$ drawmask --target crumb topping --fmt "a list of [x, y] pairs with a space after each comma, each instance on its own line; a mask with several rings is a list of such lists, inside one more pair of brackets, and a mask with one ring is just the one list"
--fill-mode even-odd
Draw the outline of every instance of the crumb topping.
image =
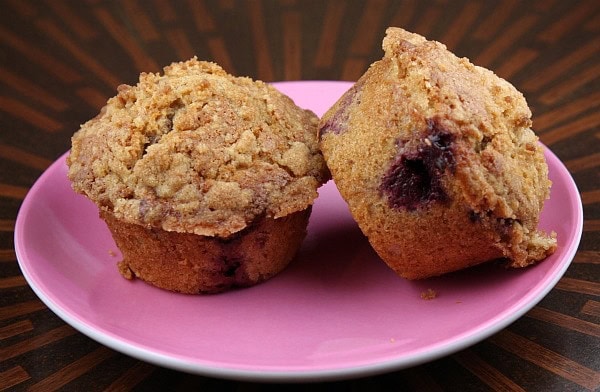
[[425, 291], [421, 292], [420, 297], [424, 300], [432, 300], [436, 298], [437, 298], [438, 295], [436, 291], [430, 288], [429, 288]]
[[299, 108], [287, 97], [263, 82], [229, 75], [218, 65], [193, 59], [185, 62], [174, 63], [164, 68], [164, 74], [142, 73], [136, 86], [120, 85], [116, 96], [110, 99], [98, 116], [82, 125], [72, 138], [72, 149], [68, 158], [69, 176], [76, 191], [86, 195], [101, 208], [128, 222], [173, 231], [224, 237], [241, 230], [261, 216], [279, 218], [308, 207], [317, 196], [316, 190], [329, 176], [317, 144], [317, 115]]

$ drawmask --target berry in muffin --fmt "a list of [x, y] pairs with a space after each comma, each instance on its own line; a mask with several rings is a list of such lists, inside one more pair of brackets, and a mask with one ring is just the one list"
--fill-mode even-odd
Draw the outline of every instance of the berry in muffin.
[[359, 226], [381, 258], [401, 277], [416, 279], [439, 275], [494, 259], [506, 259], [511, 267], [523, 267], [542, 260], [556, 249], [556, 237], [538, 230], [539, 217], [551, 185], [542, 148], [531, 128], [531, 113], [522, 94], [509, 83], [488, 70], [471, 64], [466, 58], [458, 58], [442, 44], [398, 28], [389, 28], [383, 42], [384, 57], [373, 64], [321, 119], [319, 130], [320, 146], [335, 183]]

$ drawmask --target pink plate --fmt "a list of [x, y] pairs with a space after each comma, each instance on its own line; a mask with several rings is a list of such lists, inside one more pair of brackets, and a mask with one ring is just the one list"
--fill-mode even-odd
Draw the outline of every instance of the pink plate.
[[[260, 381], [307, 381], [340, 379], [375, 374], [412, 366], [455, 352], [480, 341], [505, 327], [527, 312], [547, 294], [565, 272], [575, 254], [581, 235], [583, 220], [581, 202], [575, 184], [566, 169], [554, 154], [546, 150], [553, 187], [541, 220], [542, 228], [558, 232], [559, 247], [556, 253], [539, 265], [522, 270], [506, 270], [491, 264], [425, 281], [411, 282], [397, 277], [376, 255], [353, 221], [333, 182], [324, 185], [314, 206], [307, 237], [295, 261], [281, 274], [269, 281], [254, 287], [211, 296], [195, 296], [175, 294], [152, 287], [140, 281], [128, 281], [121, 277], [116, 267], [120, 254], [93, 204], [72, 191], [66, 176], [65, 154], [48, 169], [34, 185], [24, 201], [15, 228], [16, 253], [23, 273], [31, 287], [47, 306], [70, 325], [99, 342], [131, 356], [162, 366], [193, 373], [226, 378]], [[321, 114], [352, 84], [344, 82], [314, 82], [277, 82], [277, 87], [302, 106]], [[437, 298], [426, 301], [419, 295], [429, 289], [436, 290]]]

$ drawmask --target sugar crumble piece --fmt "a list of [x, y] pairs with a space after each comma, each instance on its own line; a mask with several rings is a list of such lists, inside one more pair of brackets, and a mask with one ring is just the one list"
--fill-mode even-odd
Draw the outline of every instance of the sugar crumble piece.
[[421, 298], [424, 300], [431, 300], [436, 298], [437, 296], [437, 292], [434, 290], [430, 288], [420, 294]]
[[127, 264], [123, 262], [119, 262], [117, 265], [120, 273], [124, 278], [129, 280], [133, 280], [134, 276], [133, 272], [132, 271]]

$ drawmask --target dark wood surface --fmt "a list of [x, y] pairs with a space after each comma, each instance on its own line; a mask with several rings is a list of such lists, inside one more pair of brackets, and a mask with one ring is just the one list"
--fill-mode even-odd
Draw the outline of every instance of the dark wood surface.
[[18, 209], [29, 188], [48, 166], [70, 147], [70, 135], [85, 121], [94, 116], [120, 83], [134, 84], [140, 71], [156, 71], [173, 61], [193, 57], [216, 61], [232, 73], [269, 81], [288, 80], [356, 80], [371, 63], [382, 56], [380, 45], [386, 26], [401, 26], [445, 43], [450, 49], [509, 80], [525, 94], [534, 114], [534, 129], [572, 173], [582, 196], [585, 219], [582, 242], [570, 268], [549, 295], [527, 314], [494, 336], [465, 350], [419, 366], [373, 377], [319, 384], [285, 384], [290, 390], [429, 390], [468, 391], [491, 390], [582, 391], [600, 389], [600, 172], [600, 2], [594, 0], [470, 1], [465, 0], [413, 1], [235, 1], [171, 1], [165, 0], [105, 1], [1, 0], [0, 5], [0, 389], [88, 391], [111, 390], [281, 390], [284, 385], [250, 383], [191, 375], [151, 365], [111, 350], [75, 331], [50, 311], [35, 295], [21, 275], [13, 247], [13, 232]]

